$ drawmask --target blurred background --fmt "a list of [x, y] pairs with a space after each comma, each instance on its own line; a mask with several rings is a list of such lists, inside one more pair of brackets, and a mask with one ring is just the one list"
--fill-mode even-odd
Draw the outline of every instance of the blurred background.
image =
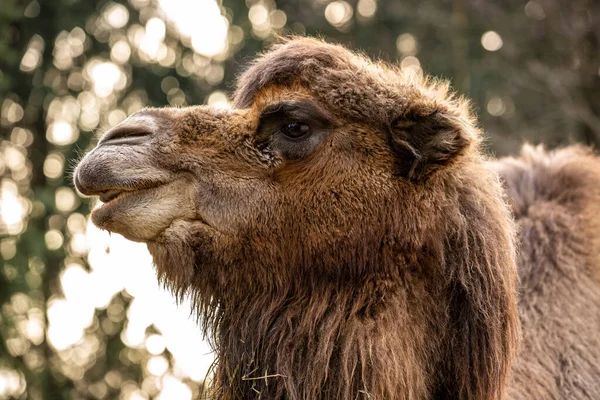
[[70, 0], [0, 0], [0, 258], [0, 399], [189, 399], [201, 397], [200, 386], [213, 359], [185, 302], [180, 305], [157, 284], [146, 247], [94, 229], [87, 218], [92, 203], [74, 193], [70, 175], [79, 157], [97, 142], [98, 133], [145, 106], [208, 104], [225, 107], [243, 66], [273, 41], [276, 35], [299, 34], [318, 35], [409, 68], [448, 78], [459, 92], [473, 99], [492, 154], [515, 154], [524, 140], [553, 146], [578, 142], [600, 145], [600, 2], [592, 0], [281, 0], [130, 0], [126, 1]]

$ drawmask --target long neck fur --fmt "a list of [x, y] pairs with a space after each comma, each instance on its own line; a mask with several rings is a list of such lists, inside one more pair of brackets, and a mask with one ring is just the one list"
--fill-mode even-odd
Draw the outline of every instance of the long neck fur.
[[427, 369], [435, 355], [429, 348], [437, 346], [435, 337], [429, 336], [433, 322], [420, 317], [433, 312], [425, 305], [436, 304], [436, 298], [423, 303], [424, 288], [403, 286], [393, 280], [373, 278], [361, 286], [334, 287], [324, 284], [309, 291], [290, 293], [254, 293], [238, 304], [225, 306], [219, 321], [222, 327], [217, 335], [217, 356], [220, 361], [217, 373], [217, 398], [234, 398], [243, 393], [261, 394], [265, 398], [315, 399], [396, 398], [403, 392], [402, 398], [424, 398], [432, 382], [427, 381], [433, 371]]
[[[194, 226], [185, 226], [166, 243], [148, 244], [160, 276], [177, 294], [192, 293], [216, 353], [216, 368], [209, 397], [219, 399], [257, 398], [266, 399], [432, 399], [502, 399], [519, 339], [519, 325], [516, 304], [516, 275], [512, 224], [499, 187], [488, 183], [494, 179], [476, 166], [478, 172], [461, 176], [462, 182], [445, 185], [446, 190], [416, 197], [410, 186], [398, 189], [392, 198], [404, 200], [402, 204], [387, 201], [388, 208], [368, 217], [373, 221], [387, 221], [384, 228], [357, 222], [358, 234], [343, 237], [336, 245], [321, 246], [312, 254], [310, 240], [299, 252], [297, 242], [281, 235], [276, 242], [266, 246], [264, 241], [276, 232], [258, 230], [225, 249], [198, 239], [206, 236]], [[276, 245], [277, 251], [264, 250]]]

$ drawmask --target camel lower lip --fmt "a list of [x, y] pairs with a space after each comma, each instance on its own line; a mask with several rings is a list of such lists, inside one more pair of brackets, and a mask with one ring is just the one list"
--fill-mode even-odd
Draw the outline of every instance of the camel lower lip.
[[152, 188], [132, 191], [123, 191], [115, 197], [110, 198], [107, 202], [102, 201], [101, 205], [93, 210], [91, 216], [92, 221], [97, 227], [118, 233], [115, 229], [122, 223], [123, 218], [127, 218], [132, 209], [136, 209], [143, 206], [147, 202], [146, 197], [151, 196]]
[[135, 241], [148, 241], [156, 237], [176, 220], [190, 220], [194, 218], [196, 213], [189, 201], [191, 194], [191, 186], [183, 185], [181, 179], [171, 182], [150, 187], [139, 188], [135, 190], [128, 188], [104, 204], [100, 203], [92, 212], [91, 219], [95, 226], [103, 230], [122, 235], [126, 238]]

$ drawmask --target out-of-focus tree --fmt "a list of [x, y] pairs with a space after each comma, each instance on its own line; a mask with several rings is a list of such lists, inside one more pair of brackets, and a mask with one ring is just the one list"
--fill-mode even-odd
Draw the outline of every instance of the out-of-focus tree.
[[86, 220], [90, 205], [76, 195], [70, 182], [70, 172], [78, 157], [96, 142], [95, 134], [103, 126], [113, 126], [144, 106], [201, 104], [224, 105], [242, 66], [282, 34], [318, 35], [411, 69], [448, 78], [459, 92], [471, 97], [489, 137], [490, 149], [500, 154], [515, 152], [524, 139], [554, 145], [576, 141], [600, 145], [600, 3], [592, 0], [544, 0], [495, 2], [491, 0], [221, 0], [93, 0], [2, 0], [0, 9], [0, 258], [0, 399], [181, 398], [198, 397], [202, 378], [184, 370], [176, 353], [187, 345], [168, 343], [167, 327], [151, 319], [136, 325], [141, 300], [132, 283], [114, 283], [115, 276], [137, 271], [131, 265], [113, 266], [111, 257]]
[[[63, 0], [54, 2], [33, 1], [3, 3], [0, 29], [5, 39], [0, 44], [2, 157], [2, 223], [0, 227], [3, 265], [0, 276], [2, 310], [0, 336], [0, 398], [38, 399], [140, 397], [158, 394], [166, 384], [159, 379], [172, 367], [172, 359], [152, 326], [143, 333], [141, 344], [132, 342], [127, 330], [131, 294], [125, 290], [91, 291], [90, 281], [107, 270], [94, 265], [85, 234], [89, 205], [78, 198], [70, 182], [70, 170], [83, 151], [95, 143], [94, 133], [102, 125], [114, 125], [146, 105], [184, 105], [203, 101], [213, 92], [212, 102], [226, 100], [214, 88], [222, 82], [224, 71], [222, 62], [229, 57], [235, 44], [228, 42], [228, 22], [215, 2], [190, 2], [177, 9], [168, 1], [162, 6], [141, 0], [128, 2]], [[197, 394], [198, 385], [189, 381], [187, 395]], [[211, 33], [210, 41], [201, 39]]]

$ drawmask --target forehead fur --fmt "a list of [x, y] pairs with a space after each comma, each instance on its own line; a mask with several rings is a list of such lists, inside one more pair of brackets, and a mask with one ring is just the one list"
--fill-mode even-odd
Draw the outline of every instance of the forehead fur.
[[298, 85], [307, 88], [311, 95], [346, 117], [359, 120], [367, 118], [373, 122], [389, 123], [395, 117], [406, 115], [429, 115], [436, 112], [450, 113], [469, 123], [473, 122], [467, 101], [449, 92], [447, 82], [430, 79], [410, 71], [405, 71], [396, 66], [372, 60], [362, 55], [352, 52], [341, 46], [328, 43], [312, 38], [293, 38], [272, 47], [270, 51], [257, 58], [240, 77], [234, 99], [234, 105], [238, 108], [248, 108], [253, 104], [258, 94], [268, 87]]

